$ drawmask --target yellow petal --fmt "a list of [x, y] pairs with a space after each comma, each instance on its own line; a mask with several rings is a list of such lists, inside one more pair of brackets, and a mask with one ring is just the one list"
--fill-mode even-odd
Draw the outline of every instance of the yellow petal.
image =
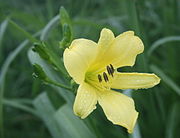
[[98, 43], [98, 58], [104, 58], [102, 56], [110, 46], [112, 43], [115, 37], [114, 36], [113, 32], [110, 30], [105, 28], [103, 29], [102, 29]]
[[104, 60], [106, 60], [106, 57], [105, 56], [107, 52], [115, 38], [113, 32], [110, 30], [106, 28], [103, 28], [100, 34], [100, 37], [98, 43], [97, 55], [90, 69], [89, 70], [89, 71], [96, 70], [97, 70], [103, 66], [105, 66], [100, 63]]
[[128, 66], [133, 66], [135, 64], [135, 60], [137, 55], [143, 52], [144, 48], [143, 42], [142, 42], [140, 38], [134, 35], [134, 32], [130, 31], [126, 32], [124, 32], [124, 33], [116, 37], [112, 45], [110, 50], [109, 51], [109, 55], [112, 63], [117, 69], [117, 67]]
[[92, 62], [96, 56], [97, 48], [97, 44], [94, 42], [90, 40], [84, 39], [77, 39], [72, 42], [70, 47], [65, 49], [63, 57], [64, 59], [64, 64], [67, 70], [70, 75], [76, 82], [76, 83], [80, 84], [84, 79], [85, 73], [87, 70], [89, 66]]
[[75, 114], [83, 119], [87, 117], [94, 109], [96, 109], [97, 100], [96, 89], [93, 88], [93, 87], [86, 83], [84, 83], [80, 85], [78, 89], [76, 97], [73, 108]]
[[99, 104], [102, 106], [103, 110], [104, 111], [107, 118], [114, 124], [116, 124], [124, 127], [127, 128], [129, 133], [132, 133], [138, 116], [138, 112], [136, 112], [134, 104], [134, 102], [131, 98], [124, 95], [120, 93], [114, 91], [108, 90], [110, 91], [103, 92], [98, 100]]
[[133, 89], [148, 88], [152, 87], [156, 85], [160, 82], [160, 78], [154, 74], [142, 73], [116, 73], [113, 81], [112, 82], [111, 88], [120, 89]]
[[[105, 42], [102, 44], [104, 45], [100, 47], [102, 48], [107, 47], [109, 48], [105, 48], [106, 50], [103, 55], [102, 54], [100, 60], [95, 61], [99, 63], [98, 68], [102, 67], [106, 67], [107, 65], [111, 64], [116, 68], [124, 66], [133, 66], [135, 62], [136, 56], [144, 51], [144, 47], [143, 43], [139, 37], [135, 36], [133, 31], [128, 31], [121, 34], [114, 39], [111, 37], [113, 36], [109, 35], [110, 43], [105, 44]], [[112, 40], [113, 39], [113, 42], [111, 42]], [[99, 45], [98, 46], [99, 48]]]

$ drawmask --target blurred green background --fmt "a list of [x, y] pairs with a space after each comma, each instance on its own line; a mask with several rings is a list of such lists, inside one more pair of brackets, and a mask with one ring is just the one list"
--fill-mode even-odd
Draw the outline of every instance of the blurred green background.
[[[0, 0], [0, 137], [9, 138], [83, 138], [174, 138], [180, 138], [180, 129], [180, 62], [179, 58], [180, 46], [180, 0], [97, 0], [28, 0]], [[99, 106], [89, 117], [84, 120], [78, 119], [72, 112], [72, 106], [75, 94], [64, 89], [51, 85], [45, 85], [41, 80], [32, 78], [33, 70], [32, 64], [37, 63], [41, 65], [50, 78], [66, 85], [70, 85], [66, 78], [45, 61], [39, 58], [37, 54], [31, 51], [31, 47], [35, 41], [33, 35], [38, 32], [36, 39], [45, 41], [51, 51], [58, 51], [62, 57], [63, 49], [58, 49], [59, 43], [63, 36], [63, 30], [59, 18], [59, 10], [61, 6], [64, 6], [70, 17], [73, 30], [73, 38], [78, 38], [82, 37], [98, 41], [100, 30], [105, 27], [111, 29], [116, 35], [128, 30], [133, 30], [143, 40], [145, 47], [145, 52], [137, 57], [136, 65], [132, 68], [126, 66], [119, 71], [153, 72], [161, 77], [161, 83], [157, 86], [148, 90], [124, 91], [128, 94], [131, 95], [135, 101], [137, 110], [140, 114], [138, 120], [134, 133], [130, 136], [123, 127], [113, 125], [113, 124], [107, 120], [102, 110]], [[62, 59], [59, 55], [59, 64], [61, 67]], [[23, 40], [31, 40], [29, 42]]]

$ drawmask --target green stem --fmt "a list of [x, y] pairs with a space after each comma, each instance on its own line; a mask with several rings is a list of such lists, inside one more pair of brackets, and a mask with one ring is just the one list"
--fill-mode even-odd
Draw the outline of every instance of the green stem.
[[54, 85], [68, 90], [72, 91], [72, 88], [60, 83], [55, 82], [51, 80], [49, 80], [49, 84], [50, 83]]
[[[53, 28], [55, 28], [58, 24], [60, 20], [60, 16], [58, 15], [56, 16], [52, 19], [51, 20], [44, 28], [41, 34], [40, 39], [42, 41], [43, 41], [47, 40], [49, 35]], [[50, 48], [49, 52], [51, 55], [51, 57], [54, 63], [57, 67], [60, 72], [64, 75], [67, 76], [67, 72], [64, 70], [63, 69], [62, 65], [60, 63], [62, 62], [57, 62], [56, 58], [57, 59], [59, 60], [59, 56], [58, 58], [53, 52], [52, 53]]]
[[31, 35], [31, 34], [26, 31], [13, 21], [11, 20], [9, 20], [9, 23], [23, 34], [28, 38], [30, 42], [35, 43], [35, 42], [39, 42], [39, 40], [38, 40]]

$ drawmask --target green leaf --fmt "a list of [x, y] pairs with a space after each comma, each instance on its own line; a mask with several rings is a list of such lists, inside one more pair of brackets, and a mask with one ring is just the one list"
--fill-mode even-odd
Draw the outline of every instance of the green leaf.
[[17, 100], [16, 98], [16, 100], [10, 99], [12, 100], [8, 99], [4, 99], [3, 102], [4, 105], [19, 109], [21, 109], [22, 110], [30, 113], [37, 116], [38, 115], [36, 111], [32, 108], [24, 104], [25, 103], [21, 101], [24, 99]]
[[61, 7], [60, 10], [60, 20], [63, 30], [63, 37], [60, 42], [60, 48], [63, 48], [64, 49], [69, 46], [73, 38], [73, 34], [72, 25], [70, 18], [67, 12], [64, 7]]
[[177, 131], [177, 135], [179, 132], [178, 125], [180, 122], [179, 116], [180, 110], [180, 103], [174, 103], [170, 109], [170, 112], [169, 112], [166, 124], [166, 130], [165, 132], [166, 138], [174, 138], [177, 136], [175, 135]]
[[[134, 130], [132, 134], [129, 134], [129, 138], [141, 138], [140, 130], [138, 121], [135, 126]], [[123, 94], [127, 95], [127, 96], [132, 98], [132, 94], [133, 90], [131, 89], [126, 89], [128, 90], [123, 90]]]
[[44, 28], [42, 31], [40, 38], [41, 42], [42, 41], [48, 40], [47, 39], [52, 29], [58, 25], [59, 24], [59, 20], [60, 18], [58, 14], [57, 16], [53, 17]]
[[45, 44], [43, 43], [35, 43], [34, 46], [33, 50], [32, 48], [33, 51], [38, 53], [42, 59], [43, 59], [50, 62], [50, 58], [45, 49]]
[[61, 41], [60, 42], [60, 47], [64, 49], [69, 46], [72, 40], [72, 35], [70, 27], [68, 24], [64, 24], [63, 27], [63, 37]]
[[70, 106], [66, 104], [61, 106], [60, 107], [58, 111], [56, 111], [48, 97], [46, 93], [45, 92], [41, 94], [34, 100], [33, 104], [35, 107], [40, 118], [43, 120], [51, 134], [54, 138], [69, 138], [67, 137], [79, 138], [83, 137], [90, 138], [95, 138], [95, 136], [93, 134], [82, 120], [76, 117], [72, 112], [72, 110]]
[[70, 26], [71, 22], [69, 15], [64, 7], [60, 7], [60, 21], [63, 27], [64, 24], [69, 24]]
[[[10, 65], [17, 55], [28, 45], [29, 41], [30, 40], [26, 40], [24, 41], [19, 45], [17, 47], [13, 52], [11, 52], [3, 64], [2, 69], [1, 67], [0, 82], [0, 131], [2, 135], [3, 133], [3, 108], [2, 103], [4, 95], [4, 88], [6, 76], [8, 70]], [[37, 32], [34, 36], [38, 36], [40, 33], [41, 32]]]
[[34, 64], [33, 67], [34, 68], [34, 72], [35, 74], [33, 76], [45, 81], [46, 82], [48, 82], [50, 80], [45, 73], [40, 65], [36, 64]]
[[59, 55], [58, 57], [56, 51], [54, 51], [43, 42], [39, 43], [35, 43], [33, 49], [32, 49], [33, 51], [38, 53], [40, 57], [46, 61], [53, 66], [53, 68], [59, 71], [64, 75], [65, 75], [66, 77], [67, 73], [64, 66], [62, 60], [61, 62], [61, 58], [59, 58]]
[[1, 62], [2, 54], [2, 42], [4, 35], [5, 32], [8, 25], [8, 19], [4, 20], [0, 25], [0, 60]]
[[162, 80], [163, 81], [167, 84], [166, 85], [173, 89], [179, 96], [180, 94], [180, 87], [168, 76], [160, 69], [156, 66], [155, 65], [151, 65], [150, 68], [153, 72], [157, 74]]
[[70, 107], [70, 106], [66, 104], [62, 106], [55, 114], [55, 118], [60, 126], [64, 132], [68, 134], [69, 137], [76, 138], [94, 138], [96, 137], [85, 124], [81, 119], [77, 117], [73, 114], [72, 107]]
[[38, 54], [34, 52], [30, 49], [28, 51], [28, 55], [29, 61], [30, 61], [32, 65], [36, 64], [40, 65], [43, 69], [43, 70], [48, 77], [49, 78], [56, 81], [61, 82], [62, 82], [62, 78], [61, 80], [59, 77], [58, 78], [56, 73], [50, 66], [50, 65], [45, 62]]
[[147, 53], [149, 57], [150, 57], [155, 50], [161, 46], [163, 46], [163, 44], [170, 42], [176, 41], [180, 41], [180, 36], [171, 36], [163, 38], [162, 38], [154, 42], [148, 51], [148, 53]]
[[71, 90], [71, 88], [67, 86], [60, 83], [54, 81], [49, 78], [43, 70], [41, 66], [37, 64], [35, 64], [33, 65], [34, 69], [34, 77], [39, 78], [40, 79], [46, 83], [52, 84], [56, 86], [58, 86], [62, 88], [64, 88], [68, 90]]
[[63, 133], [54, 117], [55, 110], [50, 101], [46, 93], [45, 92], [41, 94], [34, 100], [33, 104], [36, 109], [39, 116], [43, 121], [47, 127], [53, 137], [54, 138], [64, 138], [66, 137], [66, 133]]
[[39, 40], [38, 40], [32, 35], [22, 28], [17, 24], [13, 21], [11, 20], [9, 20], [9, 24], [10, 24], [23, 34], [30, 40], [28, 41], [34, 42], [32, 43], [36, 42], [39, 42]]
[[[36, 64], [40, 65], [43, 69], [43, 70], [49, 79], [50, 79], [59, 83], [70, 86], [69, 82], [68, 82], [57, 74], [57, 72], [56, 72], [51, 68], [49, 64], [48, 64], [41, 58], [40, 57], [37, 53], [34, 52], [30, 49], [28, 52], [28, 57], [31, 63], [32, 64]], [[56, 91], [60, 93], [62, 97], [66, 100], [67, 103], [72, 104], [74, 97], [73, 93], [71, 93], [68, 91], [59, 87], [53, 86], [52, 86]]]

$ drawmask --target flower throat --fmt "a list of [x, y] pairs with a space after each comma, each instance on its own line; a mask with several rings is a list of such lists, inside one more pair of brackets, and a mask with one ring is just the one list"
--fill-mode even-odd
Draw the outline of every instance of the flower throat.
[[107, 66], [106, 67], [106, 71], [99, 73], [96, 74], [92, 73], [87, 73], [86, 76], [85, 81], [98, 89], [102, 90], [105, 89], [103, 90], [108, 89], [110, 89], [111, 83], [114, 76], [115, 70], [112, 64], [111, 64]]

